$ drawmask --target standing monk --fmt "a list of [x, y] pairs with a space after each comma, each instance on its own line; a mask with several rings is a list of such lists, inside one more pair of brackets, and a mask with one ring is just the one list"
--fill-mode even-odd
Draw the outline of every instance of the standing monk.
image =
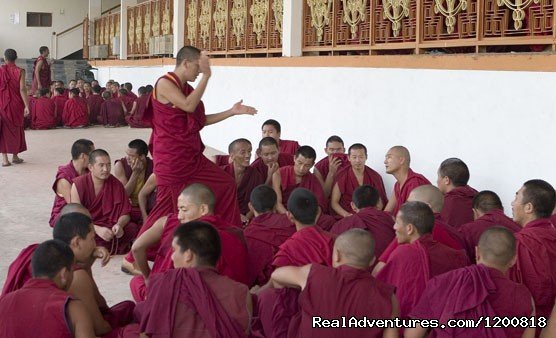
[[329, 197], [332, 191], [334, 181], [337, 171], [349, 165], [348, 157], [344, 153], [345, 151], [344, 142], [339, 136], [333, 135], [327, 139], [324, 150], [327, 156], [315, 164], [314, 171], [315, 176], [323, 183], [323, 189], [327, 197]]
[[32, 81], [31, 94], [35, 93], [42, 88], [49, 88], [51, 83], [51, 69], [50, 65], [47, 60], [49, 53], [49, 48], [45, 46], [41, 46], [39, 50], [40, 56], [35, 60], [33, 70], [33, 76]]
[[293, 156], [288, 154], [280, 153], [277, 141], [271, 137], [265, 137], [259, 142], [259, 146], [256, 152], [258, 158], [250, 165], [260, 173], [265, 180], [265, 184], [270, 185], [272, 184], [272, 176], [281, 167], [292, 165], [294, 165]]
[[25, 81], [25, 70], [16, 66], [17, 54], [15, 50], [11, 49], [7, 49], [4, 54], [5, 65], [0, 67], [0, 152], [3, 157], [2, 167], [11, 166], [8, 158], [8, 154], [12, 154], [12, 163], [17, 164], [22, 163], [23, 159], [19, 158], [18, 154], [27, 150], [24, 132], [24, 117], [29, 116], [29, 103]]
[[280, 140], [281, 132], [281, 126], [279, 122], [273, 119], [269, 119], [263, 123], [262, 128], [262, 137], [272, 137], [277, 141], [279, 145], [280, 153], [286, 153], [284, 154], [294, 155], [300, 146], [297, 141], [289, 140]]

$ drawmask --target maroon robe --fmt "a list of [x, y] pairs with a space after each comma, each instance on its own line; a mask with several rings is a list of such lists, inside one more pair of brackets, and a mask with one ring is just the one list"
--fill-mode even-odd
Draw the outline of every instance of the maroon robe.
[[282, 204], [287, 208], [287, 202], [292, 192], [297, 188], [304, 188], [310, 190], [316, 197], [322, 212], [327, 213], [328, 211], [328, 201], [325, 196], [322, 185], [315, 175], [310, 172], [303, 176], [300, 183], [296, 183], [296, 177], [293, 166], [287, 166], [279, 169], [279, 173], [281, 177], [281, 184]]
[[493, 226], [502, 226], [514, 233], [521, 231], [521, 227], [512, 220], [511, 218], [507, 217], [501, 209], [493, 209], [474, 221], [463, 225], [459, 227], [459, 231], [463, 240], [465, 249], [471, 262], [475, 263], [475, 247], [478, 245], [479, 239], [483, 232]]
[[[261, 174], [265, 181], [265, 183], [268, 177], [268, 167], [261, 158], [258, 158], [250, 165], [254, 168]], [[280, 168], [287, 166], [293, 165], [294, 163], [293, 156], [292, 156], [288, 154], [280, 153], [277, 161]]]
[[[251, 167], [246, 167], [240, 183], [237, 187], [237, 200], [239, 205], [240, 213], [246, 215], [249, 211], [248, 203], [249, 203], [252, 190], [259, 185], [264, 184], [265, 181], [259, 172]], [[229, 164], [222, 167], [222, 168], [226, 173], [230, 174], [235, 182], [235, 174], [233, 162]]]
[[[132, 205], [131, 216], [133, 222], [139, 224], [143, 223], [142, 216], [140, 208], [138, 205]], [[130, 179], [133, 171], [126, 158], [125, 157], [115, 161], [115, 163], [121, 162], [125, 175], [128, 180]], [[146, 166], [144, 176], [144, 184], [153, 172], [153, 160], [147, 157], [146, 160]], [[154, 202], [156, 201], [156, 189], [147, 198], [147, 211], [151, 211], [154, 206]]]
[[126, 95], [132, 98], [134, 99], [132, 100], [135, 100], [139, 97], [136, 94], [131, 91], [128, 91]]
[[325, 231], [330, 231], [330, 230], [336, 222], [336, 219], [332, 216], [323, 213], [322, 212], [316, 221], [315, 227], [316, 226]]
[[392, 212], [392, 215], [396, 215], [401, 206], [406, 202], [409, 195], [413, 189], [422, 185], [427, 185], [431, 184], [427, 178], [420, 174], [413, 172], [413, 170], [409, 169], [407, 179], [401, 188], [399, 182], [396, 182], [394, 186], [394, 192], [396, 199], [396, 204]]
[[89, 106], [90, 113], [89, 120], [89, 124], [93, 125], [98, 123], [102, 104], [104, 101], [101, 95], [95, 94], [91, 94], [86, 98], [88, 106]]
[[75, 97], [70, 99], [65, 103], [64, 108], [62, 114], [62, 119], [63, 125], [72, 128], [87, 126], [89, 122], [88, 108], [85, 99]]
[[[95, 197], [95, 191], [91, 172], [88, 174], [75, 178], [73, 183], [77, 190], [82, 205], [88, 209], [91, 214], [93, 222], [95, 225], [111, 229], [117, 222], [120, 217], [125, 215], [129, 215], [131, 211], [131, 206], [124, 187], [120, 181], [112, 175], [104, 181], [103, 185], [99, 193]], [[136, 237], [138, 230], [138, 226], [134, 223], [130, 221], [124, 228], [124, 235], [120, 238], [114, 238], [108, 243], [97, 235], [95, 237], [98, 246], [106, 247], [113, 254], [122, 254], [128, 252], [132, 242]]]
[[457, 187], [444, 195], [444, 205], [441, 213], [443, 221], [444, 220], [449, 224], [457, 228], [466, 223], [473, 222], [473, 199], [479, 193], [474, 189], [467, 185], [463, 186]]
[[[351, 166], [349, 166], [339, 171], [336, 175], [335, 182], [338, 186], [341, 196], [339, 202], [340, 206], [348, 213], [353, 213], [351, 206], [353, 192], [359, 187], [361, 186], [359, 183]], [[384, 206], [389, 202], [388, 201], [382, 177], [378, 173], [369, 167], [365, 165], [363, 180], [363, 185], [369, 185], [373, 187], [377, 190]]]
[[58, 288], [53, 281], [46, 279], [31, 279], [24, 287], [17, 291], [0, 297], [0, 316], [3, 322], [0, 326], [0, 337], [49, 337], [70, 338], [74, 336], [70, 329], [70, 323], [67, 314], [67, 308], [69, 301], [73, 298], [70, 294]]
[[[419, 302], [411, 312], [410, 317], [418, 319], [435, 319], [446, 325], [449, 319], [472, 319], [478, 322], [482, 316], [491, 318], [498, 317], [519, 318], [530, 317], [532, 311], [531, 294], [525, 286], [511, 281], [499, 271], [482, 265], [473, 265], [445, 273], [430, 280]], [[484, 328], [485, 321], [477, 328], [456, 328], [434, 329], [430, 337], [446, 338], [451, 337], [506, 338], [521, 338], [526, 328]]]
[[296, 232], [295, 226], [285, 215], [268, 212], [253, 218], [247, 227], [244, 231], [244, 235], [246, 240], [248, 249], [249, 285], [265, 285], [268, 281], [272, 272], [272, 268], [271, 264], [274, 256], [278, 251], [281, 244], [282, 244]]
[[5, 295], [11, 292], [21, 289], [26, 282], [32, 278], [31, 260], [32, 256], [39, 244], [32, 244], [21, 251], [14, 261], [10, 264], [4, 284], [2, 291], [2, 295]]
[[553, 225], [556, 226], [556, 214], [553, 214], [550, 219]]
[[55, 104], [55, 111], [57, 124], [58, 126], [62, 126], [62, 116], [65, 105], [65, 104], [68, 100], [67, 96], [61, 95], [57, 95], [59, 96], [53, 96], [52, 99]]
[[[324, 182], [327, 178], [329, 171], [329, 156], [326, 156], [326, 157], [322, 159], [315, 164], [315, 170], [319, 172], [322, 177], [322, 178]], [[350, 166], [350, 162], [348, 160], [348, 156], [344, 154], [341, 154], [346, 157], [344, 158], [346, 159], [342, 159], [341, 164], [338, 168], [337, 175], [340, 170], [341, 170], [349, 166]]]
[[550, 317], [556, 295], [556, 268], [554, 264], [556, 261], [556, 230], [549, 219], [537, 219], [526, 224], [520, 232], [515, 233], [517, 244], [516, 248], [517, 256], [517, 262], [509, 271], [510, 279], [516, 282], [524, 284], [532, 293], [535, 304], [537, 318], [543, 316], [547, 318]]
[[124, 124], [125, 120], [123, 107], [122, 106], [122, 102], [117, 98], [113, 98], [104, 101], [101, 106], [99, 117], [99, 123], [106, 125], [119, 125]]
[[360, 209], [358, 213], [340, 220], [333, 226], [330, 232], [336, 235], [340, 235], [344, 232], [355, 228], [367, 230], [371, 233], [375, 241], [375, 256], [380, 257], [382, 253], [395, 238], [395, 232], [393, 229], [394, 221], [388, 213], [371, 207]]
[[24, 132], [24, 115], [25, 105], [20, 93], [20, 81], [22, 69], [13, 64], [6, 64], [0, 67], [0, 153], [17, 154], [27, 150]]
[[[39, 83], [42, 88], [49, 88], [51, 84], [51, 67], [47, 60], [41, 55], [34, 61], [33, 70], [32, 80], [31, 95], [37, 92], [39, 87]], [[35, 72], [37, 64], [41, 60], [43, 61], [41, 69], [39, 72], [39, 78], [36, 78]]]
[[425, 289], [426, 283], [433, 277], [452, 270], [466, 266], [468, 263], [467, 255], [462, 251], [452, 249], [434, 240], [430, 234], [426, 234], [412, 243], [401, 245], [391, 254], [386, 264], [376, 276], [377, 279], [392, 285], [396, 287], [396, 293], [400, 306], [400, 319], [406, 319], [413, 308], [416, 305]]
[[49, 221], [50, 226], [53, 228], [63, 207], [67, 204], [64, 198], [58, 195], [56, 191], [57, 187], [57, 184], [60, 179], [64, 179], [68, 181], [71, 186], [75, 178], [79, 176], [71, 160], [67, 165], [59, 166], [54, 183], [53, 182], [52, 188], [55, 194], [55, 197], [51, 213], [51, 217]]
[[301, 266], [312, 263], [320, 264], [332, 266], [332, 251], [335, 239], [334, 235], [319, 228], [314, 226], [308, 226], [301, 229], [296, 232], [280, 246], [278, 251], [275, 255], [272, 264], [275, 268], [285, 266]]
[[56, 117], [56, 107], [54, 102], [49, 98], [45, 97], [41, 97], [36, 100], [34, 104], [31, 112], [32, 120], [32, 129], [43, 130], [48, 129], [55, 128], [57, 124]]
[[126, 95], [123, 95], [118, 98], [124, 105], [127, 111], [126, 115], [127, 117], [129, 113], [130, 114], [133, 107], [133, 105], [136, 99], [130, 96]]
[[280, 153], [290, 154], [291, 155], [295, 155], [295, 154], [300, 147], [299, 143], [297, 141], [289, 140], [279, 140], [279, 149]]
[[143, 121], [144, 113], [147, 107], [149, 98], [150, 98], [150, 94], [145, 94], [136, 98], [136, 109], [133, 115], [126, 117], [127, 122], [131, 128], [148, 128], [152, 127], [152, 125]]
[[29, 110], [30, 114], [29, 115], [24, 117], [24, 130], [31, 129], [33, 129], [33, 122], [35, 110], [35, 103], [39, 99], [29, 95], [28, 100], [29, 106]]
[[230, 160], [230, 156], [228, 155], [215, 155], [215, 164], [221, 167], [225, 166], [231, 163]]

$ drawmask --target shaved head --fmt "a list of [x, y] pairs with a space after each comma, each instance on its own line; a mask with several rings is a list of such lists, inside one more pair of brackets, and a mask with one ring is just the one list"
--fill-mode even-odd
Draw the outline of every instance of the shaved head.
[[406, 162], [409, 167], [410, 163], [410, 154], [409, 150], [406, 147], [402, 146], [395, 146], [391, 148], [389, 152], [391, 152], [400, 157], [402, 157], [406, 159]]
[[407, 200], [408, 201], [417, 201], [425, 203], [429, 205], [434, 213], [441, 213], [444, 203], [444, 197], [438, 188], [432, 185], [422, 185], [412, 190]]
[[185, 188], [182, 192], [181, 195], [189, 198], [192, 203], [199, 205], [206, 204], [208, 207], [210, 212], [213, 213], [214, 211], [216, 201], [215, 196], [211, 189], [205, 185], [200, 183], [194, 183]]
[[67, 204], [62, 208], [58, 217], [71, 213], [79, 213], [91, 218], [91, 215], [88, 209], [86, 208], [81, 204], [77, 203], [71, 203]]
[[334, 247], [340, 254], [344, 263], [365, 269], [369, 267], [373, 261], [374, 255], [375, 242], [370, 232], [360, 229], [352, 229], [345, 232], [338, 236], [335, 242]]
[[498, 195], [491, 191], [486, 190], [480, 192], [474, 197], [473, 202], [473, 208], [485, 213], [496, 209], [503, 210], [503, 206], [501, 201]]
[[508, 267], [516, 255], [516, 242], [514, 234], [504, 227], [496, 226], [497, 227], [492, 227], [483, 232], [478, 243], [478, 251], [481, 261], [501, 268]]

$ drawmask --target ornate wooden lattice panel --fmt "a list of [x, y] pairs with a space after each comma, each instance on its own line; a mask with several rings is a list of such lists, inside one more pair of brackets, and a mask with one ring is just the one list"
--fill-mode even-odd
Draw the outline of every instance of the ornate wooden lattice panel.
[[333, 46], [334, 18], [334, 0], [303, 0], [303, 47], [329, 47]]
[[247, 26], [248, 18], [250, 17], [248, 4], [248, 0], [228, 0], [228, 23], [227, 46], [227, 51], [245, 51], [247, 46], [246, 41]]
[[[484, 23], [484, 37], [501, 37], [524, 36], [553, 36], [554, 4], [553, 0], [528, 0], [485, 0]], [[506, 1], [512, 4], [520, 3], [522, 5], [515, 10], [511, 10], [505, 3]]]
[[184, 27], [185, 31], [184, 36], [184, 46], [194, 46], [200, 49], [204, 49], [203, 42], [200, 35], [201, 28], [200, 27], [200, 18], [201, 4], [202, 0], [187, 0], [185, 6], [185, 22]]
[[334, 45], [339, 46], [354, 47], [358, 46], [368, 50], [371, 39], [370, 35], [371, 17], [371, 0], [335, 0], [335, 14], [334, 18], [335, 22], [334, 37]]
[[421, 23], [423, 37], [423, 41], [451, 40], [477, 38], [478, 4], [478, 0], [422, 0], [423, 12]]
[[269, 45], [269, 34], [272, 29], [270, 25], [270, 19], [273, 15], [270, 0], [248, 0], [248, 20], [246, 37], [248, 50], [266, 50]]
[[229, 27], [229, 9], [228, 0], [213, 0], [211, 4], [211, 12], [210, 23], [211, 27], [210, 50], [212, 52], [224, 52], [227, 50], [227, 46]]
[[401, 42], [415, 42], [416, 38], [417, 18], [416, 20], [417, 4], [417, 0], [377, 0], [373, 2], [373, 20], [374, 44]]
[[283, 32], [282, 28], [283, 14], [283, 0], [270, 0], [271, 13], [269, 16], [269, 40], [268, 45], [269, 49], [282, 49], [282, 42]]
[[116, 13], [108, 15], [102, 16], [94, 20], [94, 45], [108, 45], [108, 56], [114, 56], [114, 52], [112, 47], [113, 38], [120, 35], [120, 13]]

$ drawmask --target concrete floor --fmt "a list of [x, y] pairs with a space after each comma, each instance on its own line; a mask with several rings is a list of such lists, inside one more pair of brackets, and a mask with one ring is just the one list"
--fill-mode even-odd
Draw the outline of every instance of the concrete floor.
[[[71, 145], [76, 139], [85, 138], [92, 140], [97, 148], [105, 149], [111, 156], [112, 161], [124, 156], [128, 141], [138, 138], [148, 141], [151, 129], [112, 128], [94, 127], [93, 128], [72, 130], [64, 129], [41, 131], [25, 131], [28, 150], [20, 155], [26, 163], [9, 167], [0, 167], [0, 285], [4, 284], [9, 265], [23, 248], [33, 243], [37, 243], [52, 238], [51, 229], [48, 223], [54, 198], [52, 186], [58, 166], [68, 163], [71, 158]], [[125, 300], [132, 299], [129, 287], [131, 277], [120, 271], [122, 256], [114, 256], [106, 267], [101, 268], [99, 262], [94, 265], [94, 275], [101, 292], [110, 305]], [[207, 148], [206, 155], [215, 154], [213, 149]]]

